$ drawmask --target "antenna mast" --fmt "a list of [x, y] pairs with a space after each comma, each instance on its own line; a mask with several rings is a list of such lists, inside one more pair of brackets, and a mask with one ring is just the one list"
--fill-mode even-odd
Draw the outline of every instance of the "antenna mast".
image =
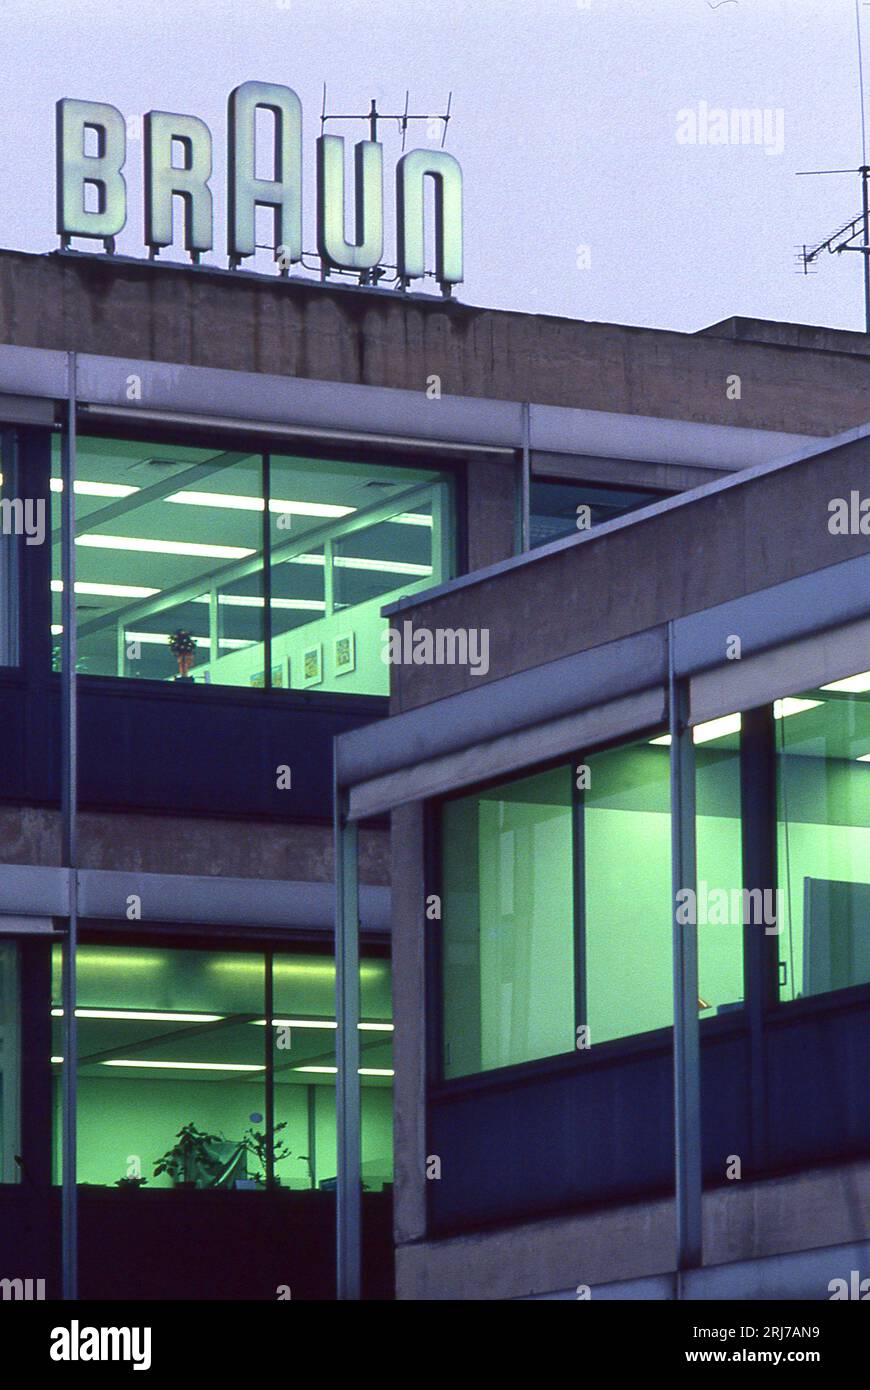
[[[811, 247], [804, 244], [798, 254], [798, 259], [805, 274], [811, 273], [809, 267], [826, 251], [832, 254], [839, 254], [845, 251], [856, 251], [864, 256], [864, 292], [865, 332], [870, 334], [870, 186], [870, 167], [867, 163], [865, 106], [860, 15], [861, 0], [855, 0], [855, 6], [861, 122], [862, 163], [858, 168], [815, 171], [799, 171], [798, 176], [812, 176], [858, 174], [861, 180], [862, 211], [840, 227], [825, 240]], [[868, 0], [862, 0], [866, 8]]]

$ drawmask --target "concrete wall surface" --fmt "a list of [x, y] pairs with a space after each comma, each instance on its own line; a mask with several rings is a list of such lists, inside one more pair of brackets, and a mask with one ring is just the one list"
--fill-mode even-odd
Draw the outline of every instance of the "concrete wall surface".
[[[166, 815], [84, 813], [79, 816], [79, 867], [90, 869], [333, 882], [333, 832], [329, 826], [215, 819]], [[60, 863], [60, 813], [40, 808], [0, 806], [0, 863], [53, 866]], [[363, 831], [360, 836], [360, 882], [376, 886], [389, 885], [389, 832], [376, 829]]]
[[[675, 1263], [675, 1224], [673, 1200], [660, 1200], [572, 1215], [433, 1242], [400, 1245], [397, 1251], [397, 1297], [408, 1300], [477, 1300], [518, 1298], [587, 1285], [594, 1291], [594, 1285], [672, 1271]], [[814, 1169], [792, 1176], [756, 1182], [738, 1181], [704, 1196], [704, 1265], [715, 1265], [870, 1238], [870, 1160], [845, 1166]], [[819, 1298], [828, 1297], [826, 1289], [819, 1289]], [[864, 1275], [870, 1274], [870, 1252]], [[848, 1268], [841, 1273], [848, 1282]]]
[[649, 516], [630, 516], [608, 534], [597, 528], [548, 551], [531, 553], [525, 562], [495, 575], [483, 574], [440, 595], [408, 604], [392, 621], [429, 629], [483, 629], [489, 632], [489, 670], [473, 676], [468, 665], [397, 665], [392, 668], [391, 712], [398, 713], [592, 647], [870, 552], [870, 533], [831, 534], [831, 500], [849, 500], [853, 492], [870, 501], [870, 444], [862, 439], [769, 473], [742, 478], [723, 490], [684, 494], [672, 507]]
[[[533, 402], [826, 436], [866, 422], [870, 366], [865, 335], [739, 319], [692, 334], [481, 308], [433, 297], [358, 290], [289, 278], [106, 256], [98, 252], [39, 255], [0, 250], [0, 342], [426, 391], [428, 377], [439, 375], [443, 393]], [[741, 378], [739, 400], [727, 387], [733, 376]]]

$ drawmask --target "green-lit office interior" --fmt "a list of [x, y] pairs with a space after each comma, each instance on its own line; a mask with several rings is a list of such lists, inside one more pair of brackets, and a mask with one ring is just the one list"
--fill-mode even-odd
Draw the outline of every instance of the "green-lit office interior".
[[[87, 436], [78, 438], [76, 483], [78, 670], [85, 674], [172, 680], [179, 675], [196, 682], [252, 687], [308, 689], [349, 694], [387, 695], [389, 682], [382, 654], [380, 608], [388, 598], [442, 581], [452, 573], [449, 481], [435, 471], [386, 464], [256, 453], [149, 441]], [[55, 437], [52, 464], [54, 637], [61, 636], [60, 503], [62, 488], [59, 437]], [[182, 669], [168, 643], [178, 630], [189, 635], [191, 658]]]
[[[442, 808], [443, 954], [443, 1076], [445, 1080], [571, 1053], [579, 1046], [588, 1048], [669, 1027], [673, 1014], [669, 734], [662, 734], [576, 759], [559, 767], [445, 801]], [[740, 756], [741, 715], [723, 716], [695, 728], [698, 951], [698, 1009], [701, 1020], [738, 1011], [744, 1002], [744, 926], [765, 930], [777, 941], [778, 999], [782, 1002], [870, 983], [870, 947], [860, 927], [870, 909], [870, 671], [773, 704], [777, 808], [776, 888], [743, 900]]]

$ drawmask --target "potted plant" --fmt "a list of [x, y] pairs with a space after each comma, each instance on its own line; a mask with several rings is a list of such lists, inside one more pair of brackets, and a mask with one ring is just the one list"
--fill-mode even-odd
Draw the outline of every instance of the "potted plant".
[[[252, 1183], [260, 1187], [265, 1183], [267, 1170], [268, 1136], [266, 1132], [250, 1128], [244, 1134], [242, 1145], [246, 1151], [256, 1162], [260, 1170], [253, 1176]], [[273, 1134], [272, 1156], [273, 1170], [274, 1166], [292, 1156], [292, 1151], [276, 1136], [288, 1126], [285, 1120], [274, 1127]], [[275, 1181], [278, 1185], [280, 1181], [276, 1176]]]
[[193, 681], [193, 677], [188, 674], [190, 669], [196, 649], [196, 640], [188, 630], [178, 629], [169, 636], [168, 643], [170, 649], [176, 656], [178, 668], [178, 673], [175, 678], [176, 681]]
[[127, 1190], [138, 1190], [147, 1185], [147, 1178], [140, 1176], [125, 1176], [115, 1182], [117, 1187]]
[[155, 1163], [154, 1177], [167, 1173], [175, 1186], [209, 1186], [209, 1181], [219, 1174], [223, 1165], [213, 1151], [214, 1146], [225, 1143], [223, 1136], [211, 1134], [199, 1129], [192, 1121], [178, 1131], [175, 1144]]

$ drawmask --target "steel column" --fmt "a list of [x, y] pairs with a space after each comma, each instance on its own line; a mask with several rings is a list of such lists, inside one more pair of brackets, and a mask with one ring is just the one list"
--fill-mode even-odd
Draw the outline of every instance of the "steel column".
[[78, 1247], [76, 1149], [76, 1072], [77, 1068], [76, 969], [78, 892], [77, 877], [77, 646], [75, 584], [76, 353], [68, 353], [67, 417], [62, 452], [62, 528], [61, 551], [63, 592], [62, 597], [61, 765], [61, 862], [69, 871], [68, 927], [63, 944], [62, 996], [63, 1004], [62, 1131], [62, 1287], [64, 1299], [75, 1300], [78, 1296]]
[[357, 825], [346, 820], [346, 795], [335, 777], [334, 786], [336, 918], [335, 943], [336, 975], [336, 1041], [337, 1233], [337, 1296], [339, 1300], [358, 1300], [361, 1295], [361, 1106], [359, 1070], [360, 1048], [358, 857]]
[[[695, 763], [692, 733], [688, 723], [688, 681], [676, 679], [674, 653], [674, 622], [668, 624], [669, 666], [670, 768], [673, 924], [675, 1152], [677, 1271], [685, 1271], [702, 1265], [700, 1068], [698, 1001], [697, 893], [695, 827]], [[691, 890], [690, 912], [677, 896], [682, 890]]]
[[522, 402], [522, 457], [520, 539], [520, 549], [523, 554], [530, 549], [530, 499], [531, 477], [530, 420], [530, 407], [528, 402]]

